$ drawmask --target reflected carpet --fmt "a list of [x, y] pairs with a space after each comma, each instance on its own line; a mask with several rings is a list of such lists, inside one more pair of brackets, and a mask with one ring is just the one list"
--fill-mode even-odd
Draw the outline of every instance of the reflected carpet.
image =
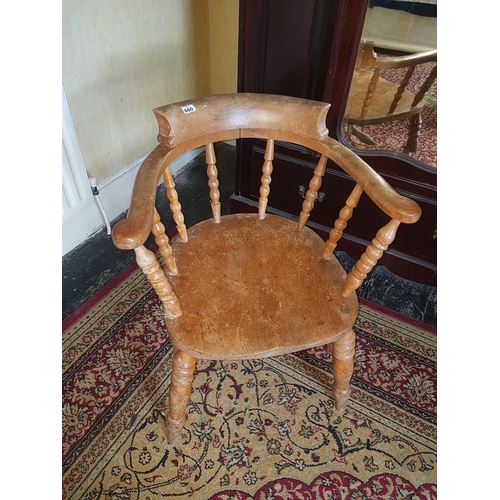
[[232, 499], [307, 499], [338, 498], [379, 499], [436, 498], [436, 331], [363, 301], [356, 325], [357, 343], [352, 395], [346, 412], [341, 416], [335, 411], [331, 397], [332, 378], [329, 352], [325, 347], [262, 360], [238, 362], [198, 362], [183, 440], [176, 447], [165, 443], [163, 407], [168, 386], [172, 351], [159, 302], [142, 272], [133, 265], [63, 322], [63, 499], [152, 499], [163, 498]]

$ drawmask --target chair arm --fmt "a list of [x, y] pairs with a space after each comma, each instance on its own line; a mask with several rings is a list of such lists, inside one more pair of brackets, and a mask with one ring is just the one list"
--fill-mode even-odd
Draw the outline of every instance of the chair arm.
[[317, 150], [328, 156], [344, 170], [366, 193], [376, 205], [392, 219], [405, 223], [413, 223], [418, 221], [421, 215], [421, 208], [417, 203], [409, 198], [400, 195], [376, 172], [364, 161], [352, 151], [329, 137], [320, 142], [326, 147], [323, 151]]
[[142, 245], [148, 238], [152, 228], [153, 223], [155, 202], [158, 183], [163, 172], [170, 153], [171, 149], [164, 145], [160, 144], [149, 154], [140, 167], [137, 173], [132, 192], [130, 207], [126, 219], [121, 220], [113, 227], [112, 234], [113, 242], [118, 248], [127, 250], [136, 248]]
[[425, 63], [433, 61], [437, 61], [437, 50], [433, 50], [431, 51], [411, 54], [403, 56], [391, 57], [387, 57], [379, 58], [374, 62], [373, 67], [381, 69], [387, 69], [407, 67]]

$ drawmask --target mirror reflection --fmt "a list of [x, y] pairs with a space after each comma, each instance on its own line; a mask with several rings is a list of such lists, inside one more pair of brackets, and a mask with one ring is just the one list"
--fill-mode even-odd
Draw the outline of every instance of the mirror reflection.
[[404, 153], [430, 166], [437, 166], [437, 91], [436, 6], [437, 0], [410, 2], [398, 0], [371, 0], [366, 17], [344, 118], [344, 135], [353, 148], [368, 150], [390, 150]]

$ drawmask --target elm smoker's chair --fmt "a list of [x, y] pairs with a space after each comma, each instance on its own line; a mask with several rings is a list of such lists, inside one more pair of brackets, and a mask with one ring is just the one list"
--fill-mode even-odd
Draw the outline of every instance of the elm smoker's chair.
[[[197, 359], [232, 360], [261, 358], [328, 344], [333, 356], [333, 394], [338, 411], [345, 410], [350, 392], [349, 382], [353, 371], [355, 339], [353, 328], [359, 305], [355, 291], [394, 238], [400, 223], [413, 223], [419, 219], [422, 210], [415, 202], [398, 194], [357, 155], [328, 136], [325, 120], [330, 104], [283, 96], [244, 93], [211, 96], [197, 101], [185, 101], [154, 109], [159, 125], [158, 146], [145, 160], [138, 171], [127, 218], [117, 223], [113, 229], [113, 240], [119, 249], [134, 249], [137, 262], [156, 291], [163, 305], [167, 329], [174, 346], [167, 418], [167, 438], [172, 444], [179, 439], [184, 424]], [[247, 137], [267, 140], [263, 162], [258, 213], [221, 216], [214, 142]], [[309, 185], [297, 222], [265, 213], [270, 188], [275, 140], [292, 143], [317, 151], [320, 157]], [[207, 174], [213, 217], [187, 229], [169, 166], [171, 162], [187, 151], [202, 145], [206, 147]], [[389, 222], [380, 230], [348, 276], [332, 253], [363, 191], [388, 215]], [[342, 209], [326, 243], [306, 225], [324, 174], [328, 157], [342, 167], [357, 183]], [[157, 185], [162, 174], [178, 234], [170, 243], [155, 207]], [[154, 235], [165, 266], [163, 270], [154, 253], [143, 245], [151, 230]]]
[[[403, 151], [407, 153], [416, 153], [422, 124], [421, 113], [425, 103], [424, 97], [435, 80], [437, 75], [437, 65], [433, 66], [429, 74], [415, 94], [407, 90], [407, 86], [417, 66], [433, 61], [437, 61], [437, 50], [396, 57], [387, 57], [379, 58], [374, 50], [374, 45], [373, 41], [361, 42], [351, 85], [344, 119], [348, 127], [348, 135], [357, 137], [362, 142], [368, 145], [376, 145], [375, 141], [358, 127], [366, 125], [374, 125], [409, 118], [408, 139]], [[400, 82], [395, 84], [380, 77], [381, 70], [394, 69], [407, 68]]]

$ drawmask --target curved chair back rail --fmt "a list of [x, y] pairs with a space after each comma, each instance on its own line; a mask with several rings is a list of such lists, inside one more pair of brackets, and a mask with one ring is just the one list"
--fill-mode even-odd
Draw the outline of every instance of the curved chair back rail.
[[[329, 134], [325, 124], [326, 117], [330, 104], [278, 95], [240, 93], [238, 94], [222, 94], [204, 98], [195, 102], [191, 101], [185, 101], [160, 107], [154, 110], [160, 129], [158, 141], [174, 147], [190, 139], [212, 133], [250, 128], [290, 132], [300, 135], [321, 140]], [[293, 111], [289, 104], [293, 101]]]
[[[173, 161], [189, 150], [215, 142], [241, 138], [261, 138], [294, 143], [314, 150], [327, 157], [340, 166], [389, 217], [404, 223], [414, 223], [420, 218], [421, 209], [414, 201], [400, 195], [366, 163], [353, 152], [329, 137], [325, 122], [329, 104], [284, 96], [260, 94], [223, 94], [195, 101], [184, 101], [154, 109], [160, 128], [158, 139], [160, 143], [144, 161], [139, 170], [135, 181], [127, 219], [118, 222], [113, 229], [113, 241], [119, 249], [133, 249], [143, 244], [150, 234], [157, 188], [160, 178]], [[234, 117], [228, 107], [235, 110]], [[187, 106], [188, 112], [182, 111]]]

